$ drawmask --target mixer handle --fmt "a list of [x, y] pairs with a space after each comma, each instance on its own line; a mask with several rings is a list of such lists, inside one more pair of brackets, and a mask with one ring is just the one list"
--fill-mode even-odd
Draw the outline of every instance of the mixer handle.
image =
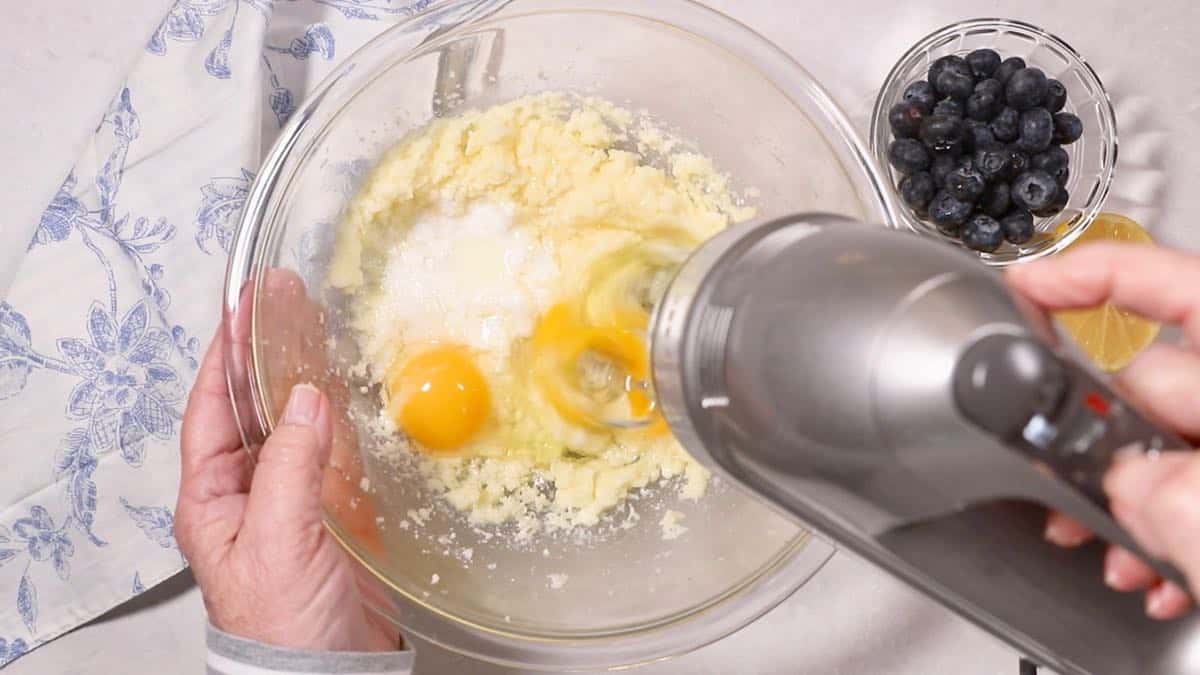
[[1109, 385], [1070, 358], [1060, 356], [1037, 339], [1022, 335], [994, 334], [979, 339], [962, 354], [955, 375], [955, 398], [964, 416], [1011, 447], [1021, 451], [1043, 469], [1048, 470], [1104, 512], [1105, 520], [1098, 529], [1087, 514], [1077, 514], [1100, 535], [1140, 556], [1164, 577], [1187, 588], [1183, 575], [1170, 565], [1147, 556], [1111, 517], [1102, 480], [1119, 452], [1157, 453], [1190, 448], [1187, 442], [1157, 425], [1114, 392]]

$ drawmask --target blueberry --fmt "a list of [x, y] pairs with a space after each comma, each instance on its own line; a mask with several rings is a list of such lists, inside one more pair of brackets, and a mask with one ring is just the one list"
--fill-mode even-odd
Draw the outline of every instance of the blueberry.
[[981, 174], [988, 183], [994, 183], [1006, 181], [1011, 175], [1011, 153], [1005, 149], [997, 148], [977, 150], [974, 155], [974, 163]]
[[1065, 185], [1069, 177], [1069, 166], [1070, 162], [1068, 153], [1059, 146], [1052, 146], [1045, 151], [1031, 157], [1031, 166], [1036, 169], [1044, 171], [1054, 177], [1058, 185]]
[[1067, 98], [1067, 92], [1065, 87], [1058, 79], [1049, 79], [1047, 83], [1047, 91], [1043, 106], [1051, 113], [1056, 113], [1064, 108]]
[[984, 213], [995, 218], [1001, 218], [1011, 209], [1010, 189], [1009, 185], [1005, 183], [994, 183], [988, 187], [984, 194], [978, 203], [980, 210]]
[[962, 139], [964, 132], [964, 126], [961, 119], [936, 114], [925, 119], [922, 124], [920, 131], [920, 138], [927, 148], [935, 152], [955, 153], [961, 150]]
[[898, 185], [898, 190], [901, 197], [910, 208], [920, 216], [924, 216], [927, 211], [927, 206], [935, 194], [936, 190], [932, 176], [928, 172], [922, 171], [905, 176]]
[[1045, 108], [1035, 107], [1021, 113], [1019, 136], [1017, 142], [1019, 148], [1030, 153], [1041, 152], [1049, 147], [1055, 128], [1053, 117]]
[[926, 170], [930, 164], [930, 157], [928, 151], [918, 140], [902, 138], [892, 141], [888, 150], [888, 158], [893, 167], [904, 174], [908, 174]]
[[911, 102], [921, 106], [923, 113], [931, 113], [937, 99], [933, 86], [928, 82], [924, 80], [919, 80], [909, 85], [905, 90], [903, 94], [903, 100]]
[[962, 103], [950, 98], [946, 98], [935, 105], [933, 109], [933, 114], [949, 117], [963, 118], [964, 114], [964, 107]]
[[976, 49], [967, 55], [966, 60], [974, 76], [980, 79], [986, 78], [991, 76], [1001, 64], [1001, 58], [997, 52], [991, 49]]
[[994, 252], [1003, 244], [1004, 238], [1000, 223], [994, 218], [986, 214], [980, 213], [973, 216], [962, 229], [961, 234], [962, 241], [967, 247], [977, 251], [986, 252]]
[[947, 67], [938, 76], [934, 84], [935, 89], [940, 95], [960, 100], [966, 99], [973, 92], [975, 83], [974, 77], [970, 73], [969, 69], [965, 73], [951, 67]]
[[989, 94], [993, 95], [1002, 100], [1004, 96], [1004, 85], [994, 78], [987, 78], [976, 83], [974, 93]]
[[1015, 72], [1007, 82], [1005, 92], [1008, 105], [1019, 110], [1025, 110], [1040, 105], [1045, 99], [1048, 87], [1046, 77], [1040, 69], [1027, 67]]
[[957, 98], [965, 99], [972, 91], [974, 86], [974, 79], [970, 67], [963, 58], [953, 55], [938, 58], [931, 66], [929, 72], [929, 82], [933, 85], [936, 92], [942, 97], [953, 96]]
[[1059, 186], [1051, 202], [1043, 208], [1039, 209], [1034, 212], [1038, 217], [1049, 217], [1054, 216], [1061, 212], [1066, 206], [1069, 200], [1069, 193], [1064, 187]]
[[1019, 134], [1019, 128], [1020, 116], [1017, 110], [1010, 107], [1005, 107], [1000, 112], [989, 124], [991, 130], [993, 134], [998, 141], [1007, 142], [1015, 140]]
[[934, 197], [928, 207], [928, 217], [942, 232], [953, 235], [957, 233], [962, 224], [966, 222], [974, 208], [971, 203], [958, 200], [948, 190], [941, 190]]
[[1018, 208], [1011, 211], [1000, 220], [1001, 227], [1006, 240], [1014, 244], [1025, 244], [1033, 238], [1035, 231], [1032, 214], [1027, 211]]
[[1033, 169], [1018, 175], [1011, 185], [1011, 198], [1015, 205], [1030, 211], [1035, 212], [1048, 206], [1054, 199], [1060, 188], [1051, 175], [1043, 171]]
[[978, 169], [971, 164], [965, 167], [961, 166], [950, 172], [945, 179], [945, 188], [957, 199], [961, 201], [972, 202], [978, 201], [986, 189], [986, 181]]
[[[971, 119], [985, 122], [993, 119], [1003, 107], [1003, 101], [1000, 96], [987, 89], [980, 91], [978, 87], [966, 100], [966, 115]], [[986, 80], [983, 82], [997, 82], [994, 80]]]
[[1013, 56], [1003, 60], [995, 72], [992, 77], [997, 80], [1002, 84], [1006, 84], [1014, 73], [1026, 67], [1026, 63], [1022, 58]]
[[965, 120], [966, 133], [964, 135], [964, 149], [974, 153], [982, 150], [999, 148], [999, 143], [995, 138], [987, 124], [976, 120]]
[[1023, 151], [1015, 147], [1011, 146], [1007, 149], [1009, 153], [1010, 173], [1011, 176], [1016, 176], [1026, 171], [1031, 165], [1031, 157]]
[[1071, 113], [1065, 112], [1058, 112], [1053, 117], [1053, 141], [1058, 144], [1069, 144], [1074, 142], [1081, 137], [1083, 130], [1083, 126], [1079, 117]]
[[965, 72], [969, 73], [970, 69], [965, 60], [958, 56], [954, 55], [947, 55], [937, 59], [930, 65], [927, 78], [930, 84], [935, 84], [938, 75], [953, 64], [956, 69], [961, 69], [965, 66]]
[[931, 163], [930, 174], [936, 187], [940, 188], [944, 187], [946, 176], [958, 166], [958, 161], [954, 156], [946, 154], [935, 155]]
[[914, 138], [918, 135], [921, 124], [926, 114], [919, 105], [913, 102], [903, 101], [894, 105], [889, 111], [888, 118], [892, 131], [896, 137]]

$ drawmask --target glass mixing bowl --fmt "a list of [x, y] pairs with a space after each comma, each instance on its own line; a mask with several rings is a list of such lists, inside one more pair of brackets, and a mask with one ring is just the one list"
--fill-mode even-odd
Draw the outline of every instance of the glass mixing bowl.
[[975, 49], [992, 47], [1004, 57], [1021, 56], [1028, 66], [1042, 69], [1047, 76], [1059, 79], [1067, 90], [1068, 98], [1064, 110], [1077, 114], [1083, 123], [1083, 136], [1074, 143], [1064, 146], [1070, 158], [1070, 175], [1066, 186], [1071, 196], [1064, 210], [1055, 216], [1035, 219], [1037, 234], [1029, 243], [1021, 245], [1004, 244], [996, 253], [979, 253], [980, 260], [989, 265], [999, 267], [1044, 257], [1061, 251], [1075, 241], [1101, 211], [1113, 181], [1118, 149], [1115, 113], [1107, 92], [1095, 71], [1073, 48], [1056, 36], [1031, 24], [1008, 19], [980, 18], [955, 23], [937, 30], [919, 41], [902, 57], [889, 74], [876, 100], [872, 116], [870, 142], [876, 161], [888, 177], [889, 194], [900, 220], [915, 232], [937, 237], [960, 246], [961, 241], [940, 233], [934, 225], [917, 217], [901, 201], [895, 188], [902, 176], [887, 161], [887, 149], [892, 137], [887, 117], [889, 109], [902, 99], [904, 90], [913, 82], [925, 78], [929, 67], [936, 59], [953, 54], [964, 56]]
[[[440, 3], [385, 32], [346, 60], [294, 114], [261, 167], [247, 201], [231, 256], [226, 290], [229, 380], [246, 447], [256, 448], [272, 427], [292, 385], [310, 381], [330, 393], [336, 412], [335, 446], [323, 489], [327, 527], [369, 573], [363, 575], [374, 606], [401, 626], [451, 650], [499, 663], [544, 669], [619, 667], [683, 653], [735, 631], [786, 598], [820, 568], [834, 550], [794, 522], [719, 479], [700, 502], [680, 501], [670, 489], [650, 488], [633, 495], [622, 516], [635, 509], [641, 518], [633, 528], [601, 527], [584, 535], [543, 535], [531, 544], [515, 541], [510, 528], [477, 529], [432, 494], [409, 466], [379, 460], [377, 450], [389, 441], [358, 420], [378, 414], [378, 397], [349, 367], [356, 357], [344, 310], [345, 299], [323, 288], [336, 224], [358, 181], [388, 147], [436, 117], [490, 105], [540, 91], [568, 91], [599, 96], [630, 109], [647, 111], [661, 126], [696, 144], [744, 188], [753, 188], [762, 216], [817, 209], [884, 224], [893, 223], [883, 185], [842, 114], [815, 81], [782, 51], [742, 25], [687, 0], [459, 0]], [[685, 513], [686, 534], [664, 542], [658, 522], [667, 508]]]

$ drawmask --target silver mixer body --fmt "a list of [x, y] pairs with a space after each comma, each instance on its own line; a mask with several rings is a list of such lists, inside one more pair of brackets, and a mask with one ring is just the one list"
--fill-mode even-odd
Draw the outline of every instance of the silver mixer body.
[[[1145, 619], [1139, 596], [1112, 592], [1101, 583], [1102, 546], [1057, 550], [1041, 538], [1046, 506], [1069, 513], [1106, 540], [1138, 552], [1136, 544], [1112, 519], [1098, 485], [1115, 452], [1130, 448], [1150, 452], [1186, 447], [1181, 440], [1156, 427], [1087, 368], [1062, 353], [1046, 316], [1011, 296], [998, 275], [968, 254], [933, 240], [820, 214], [804, 214], [740, 225], [709, 241], [683, 265], [657, 309], [652, 327], [654, 382], [659, 405], [678, 438], [694, 456], [843, 546], [880, 566], [1059, 673], [1114, 674], [1200, 673], [1200, 623], [1194, 618], [1165, 623]], [[1150, 561], [1167, 578], [1181, 578], [1168, 564]]]

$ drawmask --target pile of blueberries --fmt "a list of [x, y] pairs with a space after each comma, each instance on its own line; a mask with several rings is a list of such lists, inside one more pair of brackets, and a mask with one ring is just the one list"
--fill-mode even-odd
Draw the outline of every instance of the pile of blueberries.
[[935, 224], [942, 233], [960, 238], [970, 249], [993, 253], [1005, 242], [1024, 244], [1035, 235], [1033, 216], [1047, 217], [1059, 214], [1068, 202], [1069, 155], [1061, 146], [1075, 142], [1082, 134], [1082, 123], [1076, 115], [1062, 111], [1068, 98], [1064, 85], [1015, 56], [1003, 60], [993, 49], [978, 49], [963, 57], [952, 55], [939, 58], [929, 68], [928, 79], [912, 83], [889, 112], [889, 123], [895, 137], [888, 149], [889, 163], [904, 176], [897, 187], [902, 200], [921, 218]]

